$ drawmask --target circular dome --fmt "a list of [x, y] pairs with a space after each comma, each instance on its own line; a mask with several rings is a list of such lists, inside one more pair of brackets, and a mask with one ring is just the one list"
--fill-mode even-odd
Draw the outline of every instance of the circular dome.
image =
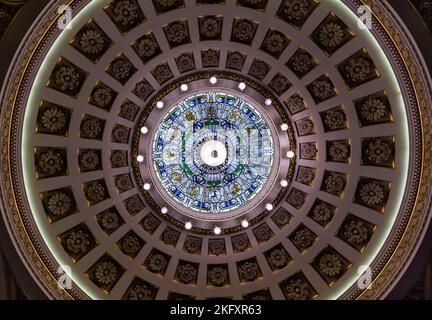
[[[57, 12], [60, 1], [53, 0], [48, 4], [18, 50], [8, 74], [8, 86], [2, 90], [2, 200], [3, 218], [27, 268], [49, 297], [80, 299], [196, 299], [219, 298], [244, 299], [331, 299], [384, 298], [390, 290], [392, 281], [400, 276], [415, 253], [430, 219], [430, 156], [425, 151], [431, 142], [429, 80], [412, 39], [386, 1], [374, 1], [371, 28], [365, 28], [362, 2], [355, 0], [241, 0], [151, 1], [129, 0], [71, 0], [72, 28], [63, 28], [64, 17]], [[72, 288], [59, 289], [57, 281], [66, 266], [70, 268]], [[371, 287], [361, 282], [365, 267], [370, 273]]]

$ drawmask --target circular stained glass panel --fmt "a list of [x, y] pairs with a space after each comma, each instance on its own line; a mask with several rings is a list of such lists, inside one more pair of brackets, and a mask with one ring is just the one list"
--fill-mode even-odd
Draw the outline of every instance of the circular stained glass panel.
[[239, 208], [250, 202], [262, 189], [269, 179], [274, 161], [275, 153], [273, 136], [268, 122], [253, 104], [234, 94], [215, 91], [194, 93], [175, 104], [162, 119], [154, 136], [152, 147], [154, 169], [159, 182], [168, 195], [183, 207], [204, 213], [215, 214], [231, 211]]

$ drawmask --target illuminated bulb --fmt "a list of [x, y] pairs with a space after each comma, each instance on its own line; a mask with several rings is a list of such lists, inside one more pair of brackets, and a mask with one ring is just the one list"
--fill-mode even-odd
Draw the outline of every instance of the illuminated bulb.
[[246, 89], [246, 84], [242, 82], [241, 83], [240, 82], [238, 86], [239, 90], [241, 90], [242, 91]]
[[271, 106], [272, 104], [272, 100], [268, 98], [268, 99], [265, 100], [265, 105], [267, 106]]
[[185, 229], [189, 230], [192, 229], [192, 223], [189, 221], [185, 223]]
[[142, 162], [144, 161], [144, 156], [140, 155], [137, 156], [137, 161], [141, 163]]
[[164, 106], [164, 102], [162, 101], [158, 101], [156, 105], [156, 106], [158, 109], [162, 109]]
[[245, 219], [241, 221], [241, 224], [243, 228], [247, 228], [249, 226], [249, 222]]
[[288, 181], [286, 180], [281, 180], [280, 183], [283, 188], [284, 188], [288, 186]]
[[219, 235], [221, 232], [221, 228], [217, 226], [215, 226], [213, 230], [214, 234]]
[[266, 206], [265, 205], [267, 211], [272, 211], [273, 209], [273, 205], [271, 203], [267, 203]]
[[188, 85], [186, 84], [182, 84], [180, 88], [182, 92], [184, 92], [188, 91]]
[[144, 127], [141, 128], [141, 133], [143, 134], [147, 134], [149, 130], [148, 129], [148, 128], [144, 126]]
[[145, 183], [143, 186], [144, 190], [148, 191], [149, 189], [150, 191], [151, 185], [149, 183]]
[[288, 151], [287, 153], [287, 157], [291, 159], [294, 158], [295, 154], [293, 151]]
[[288, 124], [284, 123], [280, 125], [280, 127], [282, 131], [287, 131], [289, 128]]
[[218, 81], [216, 77], [211, 77], [209, 80], [209, 82], [213, 85], [215, 85], [217, 82]]
[[164, 207], [161, 208], [161, 213], [163, 214], [167, 214], [168, 212], [168, 208]]

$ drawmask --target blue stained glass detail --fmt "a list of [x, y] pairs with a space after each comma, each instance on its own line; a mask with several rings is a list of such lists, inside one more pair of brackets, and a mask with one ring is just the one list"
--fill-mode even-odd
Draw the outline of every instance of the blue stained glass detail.
[[[234, 95], [216, 91], [210, 91], [190, 96], [174, 105], [163, 118], [161, 124], [155, 134], [152, 147], [153, 160], [156, 170], [156, 175], [162, 188], [180, 205], [188, 209], [208, 214], [216, 214], [230, 211], [240, 208], [254, 197], [262, 188], [268, 179], [272, 169], [275, 152], [272, 135], [265, 118], [250, 104], [241, 98]], [[222, 153], [226, 153], [222, 161], [216, 164], [210, 161], [212, 157], [217, 158], [218, 154], [202, 154], [205, 146], [217, 142], [222, 148]]]

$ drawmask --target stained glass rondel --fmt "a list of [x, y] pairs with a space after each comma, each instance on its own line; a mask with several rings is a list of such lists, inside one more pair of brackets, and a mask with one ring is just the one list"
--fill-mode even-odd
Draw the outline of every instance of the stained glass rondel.
[[155, 134], [153, 144], [153, 162], [157, 177], [168, 194], [184, 207], [201, 212], [215, 213], [227, 212], [238, 208], [249, 202], [258, 194], [269, 178], [273, 163], [275, 153], [272, 135], [268, 124], [262, 115], [247, 101], [230, 93], [208, 91], [191, 95], [173, 106], [161, 122]]

